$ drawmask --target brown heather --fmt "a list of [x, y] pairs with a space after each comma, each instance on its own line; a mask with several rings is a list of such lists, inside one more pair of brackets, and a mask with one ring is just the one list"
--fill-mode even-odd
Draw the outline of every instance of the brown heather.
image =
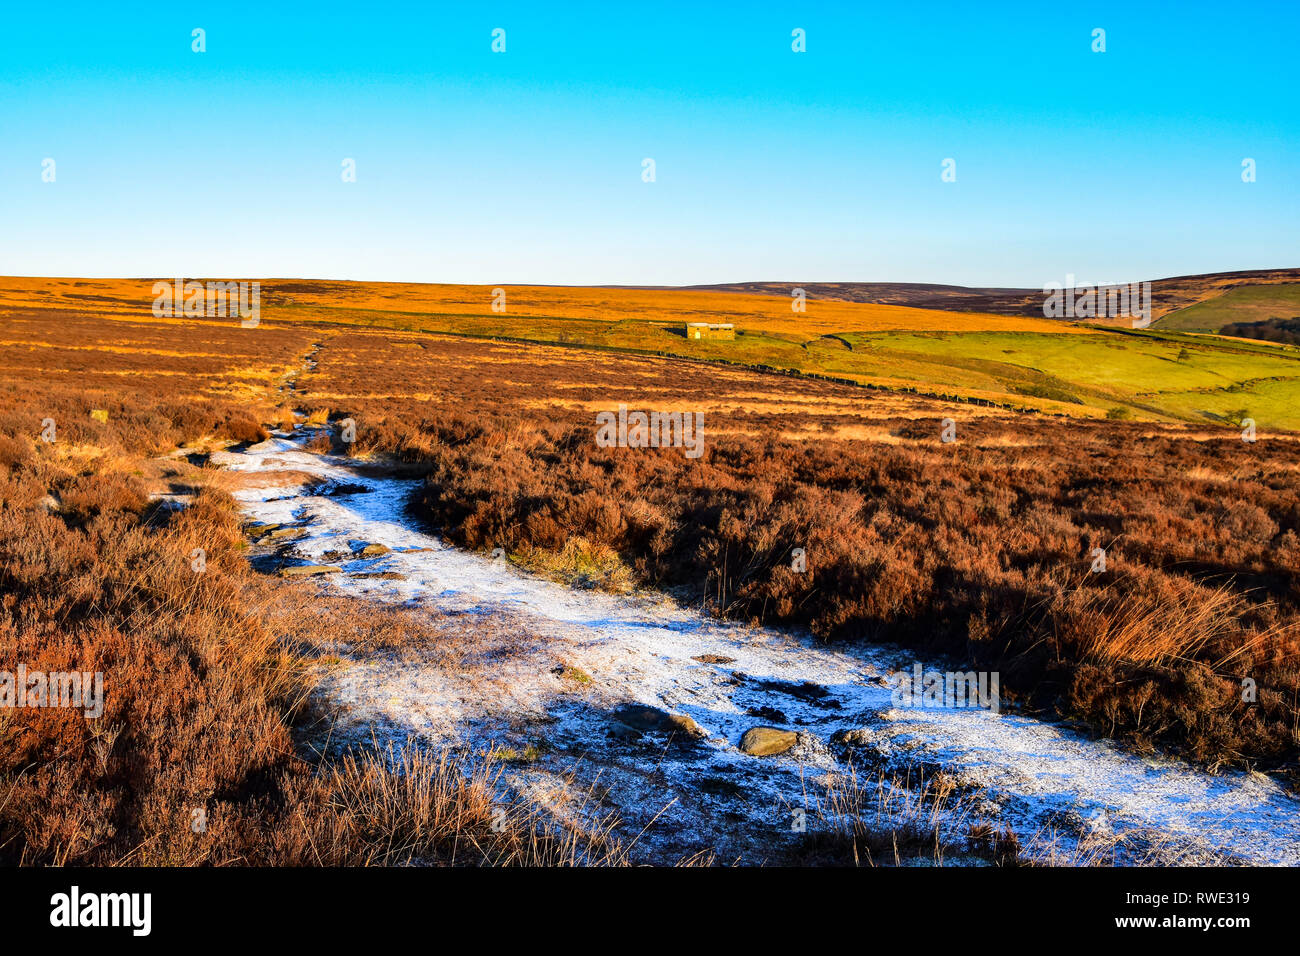
[[[428, 477], [418, 504], [452, 541], [476, 549], [500, 547], [534, 565], [620, 589], [631, 579], [734, 616], [809, 629], [827, 641], [895, 641], [1002, 674], [1003, 692], [1029, 708], [1076, 719], [1141, 749], [1166, 748], [1212, 766], [1253, 766], [1295, 775], [1300, 713], [1300, 444], [1266, 433], [1256, 445], [1180, 427], [1054, 419], [733, 369], [580, 350], [318, 326], [153, 323], [30, 311], [5, 313], [0, 363], [0, 668], [105, 671], [107, 711], [97, 722], [60, 709], [0, 712], [0, 862], [37, 864], [517, 862], [623, 862], [615, 845], [539, 838], [532, 812], [513, 806], [503, 833], [491, 831], [495, 769], [412, 752], [320, 761], [301, 747], [314, 671], [303, 621], [327, 644], [334, 617], [317, 613], [311, 587], [258, 577], [245, 562], [237, 511], [211, 469], [156, 458], [174, 447], [254, 440], [297, 410], [358, 423], [353, 455], [393, 455]], [[636, 409], [704, 411], [706, 453], [693, 461], [677, 450], [597, 448], [593, 414], [622, 402]], [[199, 490], [190, 509], [172, 515], [149, 502], [149, 492]], [[938, 442], [940, 418], [958, 420], [958, 442]], [[1089, 573], [1092, 548], [1107, 548], [1107, 572]], [[207, 808], [208, 833], [191, 832], [191, 811]], [[39, 441], [42, 419], [56, 419], [58, 442]], [[207, 573], [190, 571], [192, 548], [207, 550]], [[1242, 678], [1257, 682], [1258, 703], [1241, 701]], [[806, 549], [807, 572], [790, 570], [794, 547]]]
[[[492, 759], [464, 767], [446, 756], [416, 751], [352, 755], [321, 762], [304, 753], [294, 726], [306, 718], [314, 671], [308, 650], [288, 621], [313, 620], [315, 641], [330, 640], [330, 622], [310, 613], [317, 605], [310, 590], [260, 578], [249, 569], [235, 502], [219, 488], [201, 487], [188, 508], [172, 514], [149, 503], [149, 490], [177, 490], [175, 476], [186, 471], [144, 456], [217, 436], [243, 441], [264, 435], [260, 421], [278, 418], [274, 402], [247, 407], [219, 397], [232, 380], [196, 365], [187, 377], [150, 376], [151, 359], [95, 394], [82, 387], [122, 360], [88, 352], [83, 369], [51, 368], [51, 358], [35, 351], [19, 360], [7, 351], [0, 395], [0, 670], [103, 671], [106, 711], [91, 721], [78, 709], [0, 709], [0, 865], [337, 865], [423, 863], [538, 865], [622, 863], [625, 852], [606, 835], [549, 836], [529, 808], [501, 804]], [[249, 341], [235, 332], [207, 327], [205, 347], [236, 358]], [[271, 335], [269, 344], [287, 357], [302, 344], [291, 334]], [[58, 441], [50, 445], [36, 438], [44, 418], [55, 418]], [[206, 572], [192, 571], [191, 551], [206, 550]], [[119, 343], [124, 329], [114, 322], [99, 335]], [[88, 419], [90, 407], [110, 409], [107, 424]], [[192, 830], [196, 808], [206, 812], [205, 832]], [[86, 341], [84, 327], [62, 330], [70, 340]], [[191, 469], [203, 484], [214, 472]]]
[[[1300, 710], [1300, 443], [1285, 435], [1243, 443], [1235, 429], [1209, 435], [1182, 427], [1009, 415], [882, 392], [677, 362], [514, 345], [346, 332], [329, 339], [315, 371], [299, 380], [306, 405], [356, 420], [359, 453], [386, 451], [429, 468], [422, 507], [453, 541], [471, 548], [562, 555], [574, 544], [617, 552], [638, 580], [734, 617], [807, 628], [828, 641], [893, 641], [1003, 674], [1003, 693], [1030, 709], [1075, 719], [1144, 751], [1167, 748], [1210, 766], [1231, 765], [1281, 771], [1296, 781]], [[594, 412], [624, 402], [634, 409], [704, 410], [707, 452], [693, 461], [679, 449], [600, 448], [595, 445]], [[938, 441], [943, 417], [958, 421], [957, 443]], [[1095, 547], [1106, 548], [1106, 572], [1090, 572]], [[790, 568], [793, 548], [806, 550], [807, 573]], [[1242, 701], [1242, 679], [1256, 681], [1258, 701]]]

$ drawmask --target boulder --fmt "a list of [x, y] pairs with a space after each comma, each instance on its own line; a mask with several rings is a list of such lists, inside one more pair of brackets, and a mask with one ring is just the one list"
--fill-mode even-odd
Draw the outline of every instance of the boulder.
[[764, 756], [781, 754], [793, 748], [799, 740], [795, 732], [764, 726], [757, 726], [746, 731], [739, 742], [739, 750], [752, 756]]

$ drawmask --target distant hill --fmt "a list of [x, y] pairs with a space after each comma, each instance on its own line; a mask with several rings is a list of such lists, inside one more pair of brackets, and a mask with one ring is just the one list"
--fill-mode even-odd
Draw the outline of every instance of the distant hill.
[[[977, 288], [940, 284], [873, 282], [754, 282], [693, 286], [688, 288], [712, 291], [788, 296], [793, 287], [803, 288], [810, 299], [907, 306], [918, 308], [1017, 316], [1043, 316], [1044, 292], [1040, 289], [1006, 288]], [[1152, 280], [1153, 318], [1157, 318], [1244, 286], [1300, 282], [1300, 268], [1231, 272], [1175, 277]]]

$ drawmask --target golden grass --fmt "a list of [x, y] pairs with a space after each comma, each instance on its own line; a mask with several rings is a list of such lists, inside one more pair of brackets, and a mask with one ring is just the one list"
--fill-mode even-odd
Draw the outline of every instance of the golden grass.
[[[579, 319], [611, 324], [629, 321], [676, 325], [690, 321], [730, 322], [743, 330], [793, 336], [797, 340], [813, 339], [829, 333], [877, 332], [898, 330], [1051, 332], [1065, 334], [1093, 334], [1077, 325], [1044, 319], [942, 311], [896, 306], [809, 300], [806, 313], [793, 313], [790, 298], [702, 290], [391, 283], [264, 279], [261, 288], [262, 319], [272, 321], [279, 319], [349, 321], [348, 312], [390, 313], [407, 319], [420, 315], [477, 316], [526, 325], [529, 318]], [[142, 320], [152, 319], [153, 280], [0, 277], [0, 307], [74, 310]], [[493, 288], [505, 289], [506, 312], [492, 312]]]
[[1175, 661], [1187, 663], [1206, 658], [1206, 651], [1220, 644], [1233, 647], [1228, 653], [1212, 654], [1207, 662], [1217, 672], [1233, 661], [1263, 648], [1296, 629], [1296, 625], [1268, 629], [1242, 638], [1240, 616], [1246, 604], [1241, 594], [1226, 586], [1182, 595], [1180, 599], [1160, 601], [1148, 595], [1118, 595], [1108, 590], [1089, 592], [1085, 603], [1093, 613], [1093, 626], [1082, 649], [1082, 658], [1087, 661], [1150, 665], [1163, 665]]

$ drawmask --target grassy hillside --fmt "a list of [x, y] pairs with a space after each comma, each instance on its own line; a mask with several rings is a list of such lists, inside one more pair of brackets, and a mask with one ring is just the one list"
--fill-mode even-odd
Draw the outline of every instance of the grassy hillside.
[[1168, 417], [1194, 421], [1222, 421], [1245, 409], [1264, 427], [1300, 427], [1294, 404], [1300, 389], [1300, 353], [1256, 348], [1199, 336], [1165, 337], [1153, 334], [1109, 332], [1083, 337], [982, 333], [955, 336], [942, 333], [847, 336], [860, 363], [897, 363], [899, 371], [921, 379], [959, 382], [970, 387], [1001, 388], [1014, 394], [1042, 397], [1080, 406], [1081, 414], [1104, 408], [1126, 407], [1134, 417]]
[[1245, 286], [1232, 289], [1219, 296], [1172, 313], [1157, 321], [1154, 326], [1165, 329], [1189, 331], [1217, 331], [1229, 324], [1259, 322], [1276, 318], [1287, 319], [1300, 317], [1300, 283], [1274, 285]]

